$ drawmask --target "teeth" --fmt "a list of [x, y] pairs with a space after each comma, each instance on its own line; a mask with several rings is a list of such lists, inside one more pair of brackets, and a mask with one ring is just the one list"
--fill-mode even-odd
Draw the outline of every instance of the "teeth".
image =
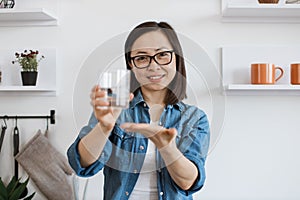
[[149, 79], [154, 80], [156, 80], [162, 78], [163, 75], [159, 75], [161, 76], [150, 76]]

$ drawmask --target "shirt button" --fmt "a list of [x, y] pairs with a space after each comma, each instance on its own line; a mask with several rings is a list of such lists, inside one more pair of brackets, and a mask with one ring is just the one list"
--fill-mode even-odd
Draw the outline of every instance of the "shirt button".
[[158, 124], [159, 124], [160, 127], [162, 124], [161, 120]]
[[125, 194], [127, 197], [129, 194], [129, 192], [126, 191]]
[[134, 170], [133, 171], [134, 174], [138, 173], [138, 170], [136, 169]]
[[148, 104], [144, 103], [144, 107], [148, 106], [146, 105]]
[[144, 150], [144, 146], [141, 145], [139, 148], [140, 150]]
[[163, 194], [163, 192], [160, 192], [160, 196], [164, 195]]

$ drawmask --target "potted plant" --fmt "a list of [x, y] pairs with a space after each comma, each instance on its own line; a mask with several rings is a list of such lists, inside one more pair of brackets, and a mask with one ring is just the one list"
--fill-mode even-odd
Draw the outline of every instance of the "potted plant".
[[0, 8], [13, 8], [15, 4], [15, 1], [13, 0], [0, 0]]
[[35, 193], [35, 192], [28, 196], [27, 195], [27, 189], [26, 187], [28, 183], [29, 179], [28, 177], [25, 181], [26, 182], [20, 182], [20, 179], [17, 180], [17, 179], [14, 175], [7, 186], [5, 186], [0, 177], [0, 199], [3, 200], [18, 200], [16, 199], [30, 200], [34, 197]]
[[39, 53], [39, 51], [29, 50], [24, 50], [24, 51], [25, 52], [21, 53], [16, 52], [15, 54], [16, 60], [12, 61], [13, 64], [18, 63], [19, 63], [22, 69], [21, 75], [22, 77], [22, 81], [23, 85], [27, 86], [30, 85], [36, 85], [36, 83], [38, 72], [37, 70], [39, 63], [44, 57], [43, 55], [38, 59], [37, 57]]

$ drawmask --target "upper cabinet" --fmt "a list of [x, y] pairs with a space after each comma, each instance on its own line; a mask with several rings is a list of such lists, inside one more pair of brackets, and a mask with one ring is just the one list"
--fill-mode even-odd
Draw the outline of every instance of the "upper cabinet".
[[268, 22], [287, 23], [300, 23], [300, 4], [286, 4], [282, 3], [274, 4], [259, 4], [257, 0], [249, 1], [226, 0], [222, 0], [222, 22], [260, 22], [264, 23]]
[[57, 23], [57, 18], [52, 14], [50, 12], [43, 8], [34, 8], [32, 9], [0, 9], [0, 26], [51, 26], [55, 26], [59, 23]]

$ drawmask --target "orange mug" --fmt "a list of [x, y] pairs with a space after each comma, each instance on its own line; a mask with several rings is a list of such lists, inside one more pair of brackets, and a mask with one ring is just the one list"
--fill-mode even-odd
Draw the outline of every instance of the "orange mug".
[[[275, 84], [275, 82], [279, 80], [283, 76], [284, 72], [282, 68], [277, 66], [276, 68], [275, 64], [269, 63], [253, 63], [255, 64], [251, 64], [251, 83], [254, 84]], [[279, 70], [280, 72], [279, 76], [276, 77], [276, 70]]]
[[300, 84], [300, 63], [294, 63], [290, 65], [291, 75], [291, 84]]

